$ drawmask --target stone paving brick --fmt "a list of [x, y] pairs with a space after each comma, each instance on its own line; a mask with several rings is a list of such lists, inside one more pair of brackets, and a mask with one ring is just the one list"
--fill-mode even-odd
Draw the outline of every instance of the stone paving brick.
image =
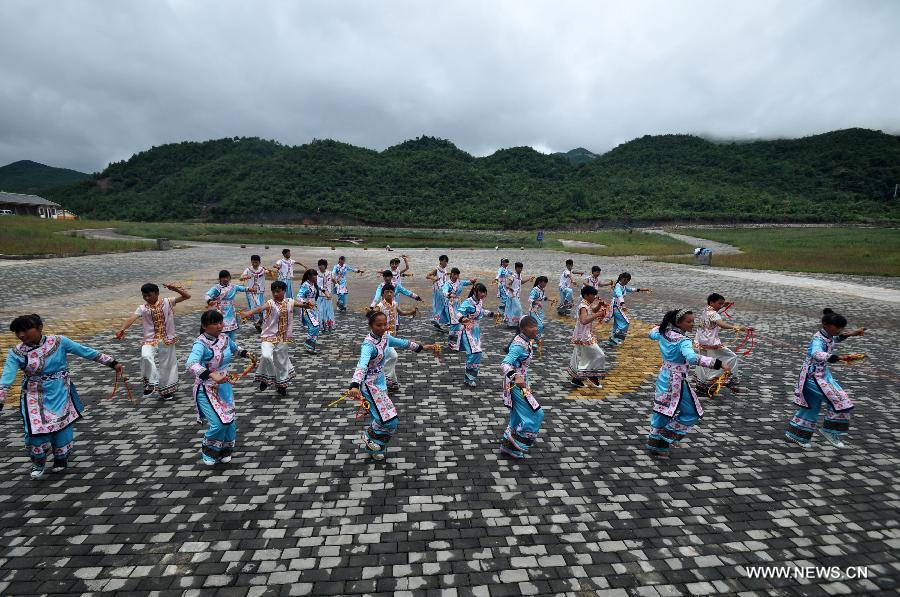
[[[444, 352], [441, 365], [429, 356], [400, 353], [399, 429], [384, 465], [367, 463], [354, 442], [360, 428], [350, 406], [325, 407], [347, 385], [365, 326], [358, 311], [340, 316], [336, 333], [323, 336], [318, 356], [291, 349], [298, 376], [287, 399], [238, 383], [238, 449], [232, 464], [203, 469], [196, 455], [202, 430], [195, 423], [187, 376], [175, 401], [106, 399], [112, 380], [107, 370], [73, 359], [71, 374], [88, 409], [76, 428], [76, 449], [69, 472], [29, 481], [15, 406], [0, 415], [0, 502], [0, 594], [77, 593], [311, 595], [383, 593], [482, 595], [560, 594], [661, 595], [712, 594], [894, 594], [900, 584], [900, 499], [895, 491], [900, 455], [888, 439], [898, 426], [900, 313], [891, 305], [720, 276], [670, 265], [576, 255], [576, 264], [597, 262], [609, 273], [626, 268], [655, 293], [630, 301], [636, 329], [649, 327], [670, 305], [700, 306], [712, 289], [737, 299], [736, 319], [759, 329], [761, 340], [744, 364], [746, 393], [704, 401], [707, 414], [668, 463], [653, 462], [642, 451], [658, 354], [642, 357], [639, 350], [610, 350], [610, 377], [619, 387], [604, 394], [569, 391], [565, 378], [571, 323], [551, 317], [543, 352], [533, 366], [533, 386], [546, 411], [545, 426], [528, 460], [512, 463], [497, 459], [496, 444], [507, 417], [499, 398], [501, 350], [512, 333], [487, 321], [483, 328], [485, 352], [478, 389], [461, 386], [462, 357]], [[252, 250], [205, 246], [181, 251], [16, 264], [25, 274], [39, 272], [60, 284], [59, 293], [43, 300], [28, 289], [0, 301], [3, 317], [26, 309], [48, 314], [48, 324], [120, 358], [134, 377], [138, 362], [136, 342], [114, 343], [99, 323], [122, 321], [137, 301], [136, 284], [168, 274], [180, 279], [196, 278], [191, 292], [202, 293], [222, 266], [237, 270]], [[873, 332], [840, 349], [870, 353], [871, 361], [834, 370], [855, 401], [851, 448], [839, 452], [817, 438], [809, 451], [800, 453], [781, 441], [796, 369], [822, 306], [833, 307]], [[870, 579], [811, 580], [748, 578], [748, 566], [868, 566]], [[179, 359], [183, 365], [198, 319], [193, 299], [178, 313]], [[452, 264], [482, 272], [497, 259], [493, 251], [451, 251]], [[528, 270], [555, 273], [566, 254], [525, 252]], [[402, 335], [424, 340], [441, 339], [422, 318], [406, 322]], [[346, 251], [365, 268], [387, 255]], [[371, 282], [353, 279], [350, 292], [367, 301]], [[243, 328], [237, 340], [258, 351], [252, 328]], [[900, 288], [896, 280], [853, 280]], [[413, 253], [413, 268], [419, 268], [424, 252]], [[112, 299], [96, 305], [98, 292]], [[639, 346], [636, 332], [625, 346]]]

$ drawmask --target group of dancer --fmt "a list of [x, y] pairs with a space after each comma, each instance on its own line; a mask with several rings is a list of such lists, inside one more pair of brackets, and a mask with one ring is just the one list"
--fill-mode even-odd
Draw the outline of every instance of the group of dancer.
[[[362, 271], [347, 264], [343, 255], [331, 270], [322, 258], [315, 269], [306, 268], [287, 251], [270, 269], [255, 254], [235, 285], [229, 271], [219, 271], [218, 282], [205, 295], [208, 308], [200, 316], [200, 334], [194, 341], [184, 367], [194, 378], [192, 393], [199, 421], [208, 424], [199, 451], [203, 464], [230, 463], [236, 444], [236, 413], [232, 383], [255, 369], [255, 381], [263, 392], [271, 386], [284, 397], [295, 374], [290, 354], [295, 322], [306, 328], [305, 351], [316, 355], [320, 333], [335, 330], [334, 297], [339, 312], [347, 311], [348, 273]], [[719, 339], [719, 330], [750, 331], [721, 317], [730, 305], [721, 294], [711, 293], [698, 320], [699, 327], [693, 340], [695, 317], [691, 309], [670, 309], [649, 337], [658, 342], [663, 361], [657, 378], [646, 449], [650, 455], [664, 460], [704, 414], [699, 397], [713, 386], [737, 389], [738, 356]], [[49, 455], [53, 456], [52, 472], [65, 470], [74, 441], [73, 426], [84, 410], [68, 371], [68, 353], [106, 364], [124, 379], [124, 367], [112, 357], [58, 335], [44, 336], [42, 318], [34, 314], [16, 317], [9, 326], [20, 342], [9, 351], [0, 381], [0, 404], [4, 401], [19, 370], [23, 372], [20, 408], [33, 479], [43, 476]], [[400, 387], [396, 373], [397, 349], [441, 354], [442, 342], [425, 343], [399, 337], [400, 316], [415, 316], [418, 308], [401, 308], [402, 295], [421, 303], [422, 299], [403, 285], [403, 278], [411, 275], [408, 256], [391, 260], [365, 314], [368, 328], [346, 396], [357, 401], [370, 417], [359, 442], [373, 460], [383, 460], [400, 419], [390, 395]], [[537, 439], [545, 413], [533, 393], [528, 370], [544, 334], [546, 293], [548, 276], [523, 278], [524, 265], [503, 260], [497, 273], [497, 320], [516, 330], [501, 362], [503, 403], [509, 408], [509, 419], [498, 446], [502, 457], [524, 458]], [[569, 258], [559, 280], [558, 315], [575, 317], [568, 373], [573, 387], [601, 387], [607, 359], [593, 332], [598, 321], [613, 321], [607, 348], [625, 343], [630, 324], [625, 296], [650, 289], [630, 287], [631, 275], [625, 271], [614, 280], [602, 281], [599, 265], [583, 281], [577, 308], [573, 300], [578, 273]], [[847, 432], [853, 403], [830, 373], [829, 364], [850, 359], [832, 354], [836, 343], [864, 333], [863, 328], [845, 334], [846, 318], [826, 308], [820, 329], [810, 343], [793, 396], [799, 408], [790, 420], [786, 439], [804, 448], [810, 444], [823, 403], [828, 410], [821, 433], [833, 446], [844, 447], [841, 436]], [[447, 335], [446, 346], [465, 354], [464, 383], [476, 386], [482, 354], [480, 321], [496, 315], [484, 306], [488, 288], [475, 278], [464, 279], [445, 254], [425, 278], [432, 283], [432, 326]], [[115, 334], [119, 341], [139, 318], [142, 323], [140, 367], [145, 397], [157, 392], [160, 400], [172, 400], [178, 389], [177, 339], [174, 309], [192, 295], [178, 284], [164, 284], [176, 296], [161, 298], [159, 286], [149, 282], [140, 288], [143, 301]], [[236, 331], [249, 320], [260, 334], [259, 360], [236, 341]], [[229, 372], [234, 358], [250, 358], [250, 364], [240, 376]], [[521, 288], [532, 281], [527, 315], [522, 313]], [[304, 269], [296, 295], [293, 290], [296, 265]], [[247, 309], [235, 308], [238, 292], [246, 295]], [[599, 288], [611, 287], [610, 302], [599, 299]], [[275, 278], [270, 285], [271, 299], [265, 300], [265, 279]]]

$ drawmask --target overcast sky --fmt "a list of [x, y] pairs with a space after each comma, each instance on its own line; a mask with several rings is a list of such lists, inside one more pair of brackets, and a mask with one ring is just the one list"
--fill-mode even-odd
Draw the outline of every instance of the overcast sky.
[[329, 0], [317, 1], [142, 0], [68, 1], [3, 0], [0, 4], [0, 164], [25, 159], [92, 172], [153, 146], [171, 142], [238, 136], [257, 136], [295, 145], [327, 137], [379, 150], [422, 134], [446, 138], [477, 156], [505, 147], [529, 145], [541, 151], [562, 151], [581, 146], [600, 153], [642, 134], [692, 133], [721, 138], [796, 137], [853, 126], [900, 132], [900, 0], [590, 1]]

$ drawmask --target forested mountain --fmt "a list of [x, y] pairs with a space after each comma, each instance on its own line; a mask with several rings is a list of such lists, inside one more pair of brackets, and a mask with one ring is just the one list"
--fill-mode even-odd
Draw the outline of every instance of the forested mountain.
[[588, 162], [598, 157], [598, 155], [583, 148], [577, 148], [564, 153], [558, 153], [552, 154], [566, 157], [573, 165], [580, 165]]
[[568, 154], [545, 155], [526, 147], [502, 149], [487, 157], [474, 158], [448, 141], [427, 136], [408, 141], [379, 152], [329, 140], [318, 140], [297, 147], [255, 138], [231, 138], [202, 142], [187, 142], [156, 147], [109, 166], [88, 180], [51, 191], [47, 196], [82, 216], [144, 220], [258, 221], [263, 222], [339, 221], [412, 226], [508, 227], [550, 227], [589, 223], [613, 224], [679, 220], [806, 221], [900, 221], [900, 201], [893, 199], [894, 185], [900, 182], [900, 137], [863, 129], [850, 129], [794, 140], [719, 143], [687, 135], [644, 136], [579, 164]]
[[39, 194], [46, 190], [57, 186], [70, 184], [74, 182], [90, 178], [90, 175], [73, 170], [53, 167], [28, 160], [22, 160], [0, 167], [0, 191], [28, 194]]

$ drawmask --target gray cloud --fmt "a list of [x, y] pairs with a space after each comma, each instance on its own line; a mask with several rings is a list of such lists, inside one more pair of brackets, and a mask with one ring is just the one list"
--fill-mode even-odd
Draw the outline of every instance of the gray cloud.
[[377, 149], [423, 134], [440, 136], [479, 156], [509, 146], [529, 145], [546, 152], [582, 146], [600, 153], [640, 135], [679, 132], [726, 138], [794, 137], [854, 126], [900, 131], [900, 34], [900, 3], [893, 0], [829, 1], [534, 2], [324, 1], [319, 2], [143, 0], [44, 2], [4, 0], [0, 12], [0, 165], [23, 158], [91, 172], [157, 144], [232, 136], [259, 136], [294, 145], [325, 137]]

